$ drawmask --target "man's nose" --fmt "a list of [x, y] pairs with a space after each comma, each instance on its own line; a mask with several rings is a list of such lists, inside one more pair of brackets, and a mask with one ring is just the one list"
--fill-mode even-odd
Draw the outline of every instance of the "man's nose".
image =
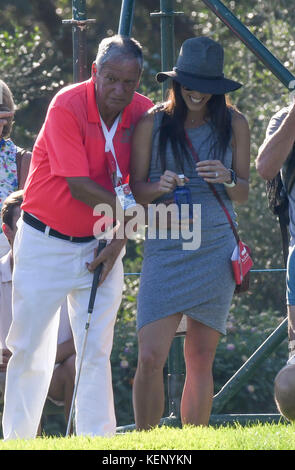
[[123, 83], [119, 81], [117, 81], [116, 84], [115, 89], [115, 93], [119, 96], [123, 95], [125, 94], [124, 83]]

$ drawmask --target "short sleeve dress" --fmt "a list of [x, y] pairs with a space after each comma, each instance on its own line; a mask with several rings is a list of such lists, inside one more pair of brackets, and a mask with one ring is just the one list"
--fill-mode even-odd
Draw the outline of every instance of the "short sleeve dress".
[[18, 180], [17, 171], [16, 156], [18, 149], [16, 145], [9, 139], [0, 139], [0, 211], [4, 201], [10, 194], [18, 189]]
[[[192, 250], [183, 249], [183, 240], [181, 236], [177, 239], [170, 238], [164, 239], [148, 237], [147, 231], [144, 243], [144, 252], [138, 297], [137, 312], [137, 326], [138, 330], [147, 324], [180, 312], [216, 330], [222, 334], [226, 334], [226, 323], [235, 287], [230, 258], [235, 247], [236, 241], [229, 223], [223, 210], [207, 184], [197, 173], [195, 169], [195, 162], [191, 154], [191, 161], [184, 161], [184, 173], [189, 179], [188, 185], [191, 191], [193, 204], [201, 204], [201, 242], [199, 248]], [[213, 159], [212, 144], [215, 136], [210, 123], [205, 123], [199, 127], [186, 130], [200, 160]], [[152, 152], [148, 179], [152, 182], [159, 180], [162, 172], [158, 156], [159, 127], [161, 123], [163, 111], [155, 113]], [[236, 225], [236, 217], [232, 203], [222, 183], [215, 186]], [[168, 142], [166, 153], [166, 168], [179, 174], [183, 173], [177, 166], [174, 159], [172, 150]], [[226, 167], [231, 168], [232, 162], [232, 150], [230, 144], [225, 153], [223, 162]], [[172, 193], [153, 202], [158, 203], [165, 199], [171, 199]]]

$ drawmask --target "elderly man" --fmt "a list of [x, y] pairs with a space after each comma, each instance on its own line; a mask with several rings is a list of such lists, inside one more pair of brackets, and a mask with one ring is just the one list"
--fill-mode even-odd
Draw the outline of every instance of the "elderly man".
[[289, 202], [289, 220], [290, 242], [287, 266], [286, 287], [286, 297], [288, 317], [289, 359], [286, 366], [282, 368], [275, 378], [275, 400], [279, 410], [285, 417], [291, 420], [295, 420], [295, 183], [294, 161], [295, 141], [295, 102], [283, 108], [273, 116], [268, 126], [265, 140], [260, 148], [256, 163], [257, 170], [262, 177], [267, 180], [272, 180], [280, 171], [282, 180]]
[[76, 433], [82, 435], [113, 435], [116, 425], [111, 377], [110, 356], [115, 318], [121, 301], [123, 282], [122, 258], [126, 241], [115, 237], [93, 261], [97, 241], [93, 235], [93, 228], [100, 216], [94, 215], [93, 209], [99, 202], [116, 211], [116, 188], [128, 183], [131, 134], [138, 120], [153, 105], [149, 99], [135, 92], [140, 80], [143, 61], [141, 47], [136, 40], [119, 36], [104, 39], [100, 44], [96, 60], [93, 64], [91, 78], [87, 81], [69, 86], [59, 91], [50, 104], [45, 121], [34, 146], [31, 166], [24, 195], [22, 220], [20, 219], [14, 247], [15, 267], [13, 275], [13, 320], [7, 339], [7, 345], [12, 353], [7, 372], [3, 419], [4, 439], [27, 438], [35, 437], [54, 366], [58, 325], [56, 311], [67, 297], [78, 365], [80, 360], [92, 280], [92, 272], [99, 263], [104, 264], [91, 322], [76, 401]]

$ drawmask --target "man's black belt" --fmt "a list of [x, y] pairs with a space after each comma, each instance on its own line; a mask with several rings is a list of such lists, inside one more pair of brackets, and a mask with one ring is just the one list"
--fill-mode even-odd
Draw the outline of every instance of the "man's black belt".
[[[95, 239], [95, 237], [93, 236], [81, 237], [74, 237], [63, 234], [51, 228], [49, 228], [48, 235], [64, 240], [66, 240], [75, 243], [83, 243], [91, 241]], [[27, 212], [23, 212], [22, 217], [25, 223], [42, 232], [45, 233], [46, 229], [48, 226], [28, 213]]]

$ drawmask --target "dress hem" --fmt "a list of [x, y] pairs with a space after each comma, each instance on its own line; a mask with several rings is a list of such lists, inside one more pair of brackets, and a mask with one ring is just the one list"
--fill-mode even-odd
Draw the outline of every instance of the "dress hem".
[[[188, 316], [192, 319], [201, 323], [220, 333], [225, 336], [226, 336], [227, 332], [226, 329], [219, 328], [214, 325], [209, 321], [205, 321], [205, 320], [200, 318], [196, 318], [190, 314], [184, 312], [183, 311], [183, 315], [187, 315]], [[172, 313], [168, 313], [160, 318], [158, 319], [153, 320], [149, 320], [139, 326], [136, 327], [137, 332], [145, 326], [151, 323], [154, 323], [164, 318], [174, 315], [178, 313], [182, 313], [182, 312], [174, 312]]]

